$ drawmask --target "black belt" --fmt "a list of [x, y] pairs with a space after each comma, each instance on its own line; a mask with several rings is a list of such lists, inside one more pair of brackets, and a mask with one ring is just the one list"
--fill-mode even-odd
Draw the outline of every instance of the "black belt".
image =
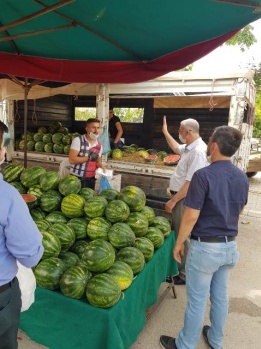
[[216, 243], [227, 242], [234, 241], [236, 239], [235, 236], [222, 236], [204, 237], [197, 237], [192, 235], [190, 238], [191, 239], [196, 240], [201, 242]]
[[177, 191], [170, 190], [170, 193], [173, 195], [177, 194]]
[[0, 286], [0, 293], [4, 292], [6, 290], [11, 287], [11, 282], [8, 283]]

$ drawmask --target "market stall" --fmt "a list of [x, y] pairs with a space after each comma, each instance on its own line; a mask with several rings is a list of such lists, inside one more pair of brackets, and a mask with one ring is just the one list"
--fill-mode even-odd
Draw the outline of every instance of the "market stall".
[[178, 273], [177, 265], [172, 256], [172, 249], [175, 243], [175, 235], [173, 231], [170, 236], [166, 238], [164, 244], [155, 253], [153, 257], [147, 264], [143, 271], [135, 278], [130, 288], [127, 289], [119, 302], [111, 308], [107, 309], [102, 309], [91, 306], [84, 300], [79, 301], [65, 297], [60, 293], [37, 287], [36, 292], [36, 300], [29, 310], [21, 314], [21, 319], [20, 328], [28, 334], [33, 340], [42, 344], [51, 349], [77, 349], [81, 348], [96, 349], [100, 348], [105, 349], [128, 349], [130, 345], [136, 341], [146, 322], [146, 310], [157, 301], [160, 284], [165, 281], [167, 275], [174, 275]]

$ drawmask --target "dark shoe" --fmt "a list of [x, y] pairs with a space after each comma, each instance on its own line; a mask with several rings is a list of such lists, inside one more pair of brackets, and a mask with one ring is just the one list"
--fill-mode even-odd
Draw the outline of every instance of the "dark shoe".
[[174, 276], [176, 277], [173, 277], [174, 284], [177, 285], [185, 285], [186, 283], [186, 281], [182, 279], [178, 276]]
[[210, 345], [207, 334], [210, 328], [210, 326], [206, 325], [204, 327], [203, 325], [202, 334], [204, 339], [211, 349], [215, 349]]
[[170, 276], [170, 275], [166, 277], [166, 282], [168, 283], [172, 283], [173, 281], [173, 276]]
[[163, 335], [160, 338], [160, 344], [163, 349], [178, 349], [175, 343], [175, 338]]

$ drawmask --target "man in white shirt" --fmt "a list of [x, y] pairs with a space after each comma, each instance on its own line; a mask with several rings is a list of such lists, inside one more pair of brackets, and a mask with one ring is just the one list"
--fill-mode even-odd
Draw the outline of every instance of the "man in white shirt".
[[[179, 134], [179, 140], [184, 144], [180, 144], [169, 134], [167, 126], [166, 118], [164, 115], [163, 120], [163, 124], [162, 131], [169, 146], [175, 153], [181, 156], [177, 166], [170, 179], [169, 189], [172, 196], [165, 206], [165, 210], [170, 213], [172, 213], [172, 229], [177, 233], [178, 233], [181, 220], [184, 210], [183, 202], [187, 194], [191, 179], [195, 171], [208, 165], [207, 156], [206, 158], [207, 145], [202, 139], [199, 134], [199, 123], [194, 119], [185, 119], [180, 123]], [[185, 263], [189, 242], [188, 239], [185, 243], [185, 250], [179, 265], [179, 275], [174, 278], [174, 283], [177, 285], [185, 284], [186, 280], [185, 271]]]

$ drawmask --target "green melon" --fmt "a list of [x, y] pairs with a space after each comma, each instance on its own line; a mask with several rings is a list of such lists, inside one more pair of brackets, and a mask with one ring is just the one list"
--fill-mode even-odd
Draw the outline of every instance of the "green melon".
[[48, 153], [52, 153], [53, 151], [53, 143], [49, 142], [47, 143], [46, 143], [44, 147], [44, 151]]
[[69, 220], [67, 224], [68, 225], [74, 230], [76, 236], [76, 240], [78, 240], [86, 238], [87, 234], [87, 224], [88, 224], [85, 218], [73, 218]]
[[48, 230], [51, 226], [52, 224], [44, 219], [37, 219], [36, 218], [35, 223], [40, 231], [42, 232], [43, 231], [48, 231]]
[[63, 149], [64, 154], [68, 155], [70, 151], [70, 145], [65, 145]]
[[5, 181], [9, 183], [14, 182], [20, 179], [20, 176], [24, 169], [25, 168], [21, 165], [17, 164], [9, 164], [9, 165], [4, 167], [2, 170], [2, 174]]
[[150, 226], [159, 228], [162, 232], [165, 238], [169, 236], [171, 232], [171, 225], [168, 219], [162, 216], [156, 216], [152, 221], [150, 224]]
[[84, 240], [79, 240], [75, 242], [70, 249], [70, 251], [76, 254], [77, 254], [77, 255], [81, 260], [83, 253], [83, 252], [88, 244], [88, 242]]
[[57, 133], [59, 132], [55, 133], [52, 135], [52, 142], [55, 144], [62, 144], [62, 140], [64, 135], [61, 133]]
[[116, 199], [118, 194], [120, 193], [116, 190], [112, 189], [106, 189], [99, 193], [99, 197], [100, 196], [106, 197], [104, 198], [109, 202]]
[[61, 244], [59, 239], [56, 235], [49, 231], [41, 231], [41, 232], [43, 236], [42, 243], [44, 248], [44, 252], [42, 258], [43, 259], [49, 258], [52, 257], [58, 257], [61, 251]]
[[55, 211], [60, 209], [62, 200], [62, 195], [56, 190], [51, 189], [43, 193], [40, 199], [40, 206], [44, 211], [49, 212]]
[[117, 198], [118, 199], [124, 201], [129, 206], [130, 210], [136, 212], [136, 211], [140, 211], [144, 208], [146, 201], [146, 196], [142, 189], [139, 188], [135, 186], [127, 186], [122, 189], [121, 190]]
[[46, 220], [52, 224], [59, 223], [67, 223], [68, 221], [68, 217], [67, 217], [60, 211], [53, 211], [46, 215], [45, 220]]
[[111, 155], [112, 159], [117, 160], [122, 158], [123, 154], [121, 150], [119, 149], [113, 149]]
[[131, 267], [126, 263], [121, 261], [115, 261], [114, 264], [105, 272], [107, 273], [114, 277], [117, 282], [122, 290], [124, 290], [128, 288], [131, 284], [133, 280], [133, 271]]
[[114, 263], [115, 259], [115, 253], [114, 249], [110, 243], [106, 241], [98, 239], [99, 240], [94, 240], [89, 243], [88, 244], [85, 248], [83, 252], [82, 258], [86, 263], [88, 267], [89, 270], [93, 272], [102, 272], [110, 268], [113, 263]]
[[141, 238], [136, 238], [133, 246], [139, 249], [143, 254], [146, 262], [152, 258], [154, 253], [154, 246], [153, 244], [148, 238], [144, 237], [139, 237]]
[[10, 182], [10, 185], [14, 186], [17, 189], [20, 194], [24, 194], [27, 193], [27, 188], [22, 185], [21, 182], [15, 181], [14, 182]]
[[97, 196], [89, 199], [85, 202], [84, 211], [87, 216], [88, 217], [93, 218], [98, 217], [102, 217], [104, 214], [108, 203], [106, 199], [104, 197], [100, 196]]
[[20, 180], [23, 185], [28, 188], [29, 188], [35, 185], [39, 184], [39, 182], [41, 175], [42, 175], [47, 171], [42, 167], [38, 166], [34, 166], [34, 167], [27, 168], [23, 170], [20, 176]]
[[148, 230], [149, 223], [147, 217], [143, 214], [139, 212], [131, 212], [126, 222], [131, 228], [135, 234], [136, 237], [141, 237], [146, 235]]
[[63, 136], [62, 141], [64, 145], [70, 145], [72, 141], [72, 138], [70, 134], [67, 134]]
[[43, 219], [45, 219], [46, 215], [46, 211], [45, 213], [40, 207], [37, 207], [32, 209], [31, 208], [30, 213], [31, 215], [34, 220]]
[[52, 134], [50, 133], [45, 133], [42, 138], [42, 141], [45, 143], [53, 143], [52, 140]]
[[93, 189], [89, 188], [82, 188], [79, 192], [78, 194], [83, 197], [85, 201], [86, 201], [91, 198], [95, 196], [95, 191]]
[[37, 185], [35, 185], [29, 188], [27, 192], [29, 194], [33, 195], [37, 197], [37, 199], [40, 199], [44, 192], [43, 191], [40, 187], [39, 184]]
[[82, 217], [84, 214], [85, 201], [84, 200], [80, 195], [76, 194], [69, 194], [62, 199], [61, 206], [61, 210], [63, 214], [67, 217], [71, 218]]
[[124, 201], [120, 200], [111, 200], [106, 207], [105, 211], [105, 215], [108, 220], [113, 223], [126, 221], [128, 218], [130, 214], [130, 210], [129, 207]]
[[66, 223], [55, 223], [49, 228], [49, 232], [50, 232], [56, 235], [59, 239], [61, 243], [61, 249], [62, 251], [66, 251], [74, 244], [75, 240], [75, 234], [73, 229], [69, 227]]
[[86, 297], [89, 303], [93, 306], [101, 308], [109, 308], [115, 305], [119, 301], [121, 294], [121, 289], [114, 277], [110, 275], [105, 273], [101, 273], [93, 277], [89, 281], [87, 285], [86, 292]]
[[161, 247], [164, 243], [164, 236], [162, 232], [159, 228], [155, 227], [150, 227], [149, 226], [148, 231], [145, 237], [149, 239], [153, 244], [155, 249], [157, 249]]
[[102, 217], [96, 217], [92, 219], [91, 220], [87, 227], [87, 233], [88, 237], [92, 240], [99, 239], [108, 240], [108, 233], [111, 226], [111, 224], [109, 221]]
[[41, 141], [37, 141], [39, 142], [36, 142], [34, 148], [36, 152], [44, 152], [44, 149], [45, 143]]
[[39, 182], [39, 184], [42, 190], [47, 191], [51, 189], [56, 189], [58, 186], [61, 179], [59, 173], [58, 173], [54, 171], [47, 171], [40, 177]]
[[44, 126], [40, 126], [39, 128], [38, 126], [37, 132], [41, 134], [46, 134], [47, 132], [47, 128]]
[[58, 187], [61, 194], [65, 196], [71, 194], [76, 194], [80, 192], [81, 188], [81, 182], [79, 178], [75, 176], [71, 175], [69, 175], [60, 180], [59, 185]]
[[61, 143], [57, 144], [54, 144], [53, 147], [53, 152], [57, 154], [64, 154], [64, 145]]
[[60, 288], [62, 293], [66, 296], [71, 298], [78, 299], [82, 298], [85, 294], [87, 283], [86, 273], [84, 269], [79, 266], [75, 265], [66, 270], [62, 276], [59, 283]]
[[144, 206], [144, 208], [139, 212], [143, 214], [147, 217], [149, 223], [151, 223], [155, 217], [155, 213], [153, 209], [154, 208], [152, 208], [148, 206]]
[[134, 275], [135, 275], [142, 271], [145, 265], [145, 259], [143, 254], [140, 250], [135, 247], [127, 247], [120, 249], [116, 256], [116, 260], [118, 261], [122, 261], [126, 263], [132, 268]]
[[61, 277], [65, 270], [65, 266], [64, 262], [60, 259], [56, 257], [51, 257], [40, 261], [40, 263], [35, 267], [34, 272], [34, 274], [36, 278], [37, 285], [44, 288], [52, 290], [57, 289], [59, 286], [59, 282]]
[[37, 144], [37, 142], [41, 142], [43, 138], [43, 133], [38, 132], [33, 135], [33, 139]]
[[118, 222], [118, 223], [113, 224], [113, 226], [109, 229], [108, 236], [109, 241], [115, 248], [119, 249], [130, 246], [133, 246], [135, 239], [135, 235], [130, 226], [125, 223]]
[[63, 251], [59, 254], [59, 258], [62, 259], [65, 264], [66, 268], [66, 270], [71, 267], [77, 264], [80, 260], [79, 256], [76, 254], [70, 251]]

